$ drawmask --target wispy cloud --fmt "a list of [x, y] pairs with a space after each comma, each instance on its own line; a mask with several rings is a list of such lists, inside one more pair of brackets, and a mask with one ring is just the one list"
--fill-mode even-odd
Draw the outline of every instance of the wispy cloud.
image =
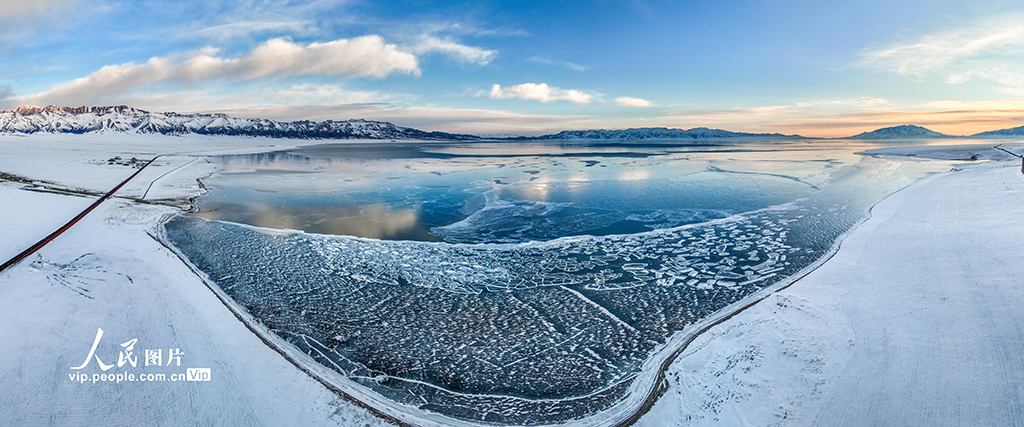
[[236, 81], [306, 75], [320, 75], [382, 78], [394, 73], [419, 75], [420, 71], [415, 55], [400, 50], [396, 45], [385, 43], [379, 36], [365, 36], [352, 39], [341, 39], [328, 42], [302, 45], [283, 39], [271, 39], [240, 58], [225, 58], [217, 56], [216, 49], [208, 48], [177, 64], [167, 57], [155, 57], [142, 64], [129, 63], [104, 67], [88, 76], [58, 85], [47, 91], [33, 95], [11, 98], [6, 103], [75, 105], [101, 102], [111, 96], [125, 93], [143, 87], [164, 83], [194, 85], [209, 80]]
[[797, 107], [805, 108], [812, 107], [825, 109], [830, 108], [872, 107], [876, 107], [892, 105], [890, 102], [884, 99], [875, 97], [861, 97], [857, 98], [840, 100], [825, 100], [796, 102]]
[[499, 34], [498, 30], [488, 30], [471, 23], [445, 22], [419, 22], [415, 23], [393, 23], [383, 26], [382, 30], [391, 37], [399, 41], [406, 50], [417, 55], [428, 55], [437, 54], [445, 56], [463, 64], [487, 65], [499, 54], [498, 50], [468, 45], [462, 39], [468, 37], [494, 36]]
[[[69, 20], [74, 20], [90, 13], [73, 10], [80, 0], [0, 0], [0, 51], [17, 50], [24, 49], [24, 44], [34, 42], [40, 34], [47, 35], [47, 29], [51, 33], [59, 33]], [[10, 58], [5, 57], [5, 61]]]
[[1002, 86], [1004, 90], [1013, 93], [1024, 93], [1024, 74], [1018, 71], [1024, 64], [1020, 56], [1024, 51], [1024, 15], [1002, 16], [968, 24], [960, 24], [955, 28], [934, 32], [878, 48], [867, 49], [861, 52], [855, 65], [866, 68], [896, 73], [913, 78], [921, 78], [932, 75], [943, 76], [947, 83], [956, 84], [963, 83], [976, 79], [994, 82]]
[[498, 53], [498, 51], [485, 49], [478, 47], [469, 46], [461, 43], [451, 37], [440, 37], [430, 33], [420, 35], [415, 42], [408, 49], [412, 52], [418, 54], [426, 54], [437, 53], [445, 55], [459, 62], [481, 65], [487, 65]]
[[488, 95], [492, 99], [509, 99], [514, 98], [539, 101], [545, 103], [555, 101], [564, 100], [583, 105], [591, 103], [596, 96], [590, 93], [578, 90], [567, 90], [549, 86], [544, 83], [537, 84], [533, 83], [525, 83], [504, 88], [497, 84], [493, 85]]
[[947, 83], [956, 84], [965, 83], [974, 79], [990, 81], [997, 83], [1002, 86], [998, 89], [1004, 93], [1017, 96], [1024, 96], [1024, 73], [1020, 72], [1021, 67], [1012, 67], [1001, 64], [989, 64], [988, 66], [971, 69], [955, 74], [947, 76]]
[[529, 33], [520, 29], [509, 27], [487, 27], [480, 23], [469, 21], [429, 21], [420, 23], [411, 26], [415, 33], [438, 34], [443, 34], [459, 36], [490, 37], [509, 37], [528, 36]]
[[315, 24], [307, 20], [255, 20], [253, 21], [245, 21], [233, 22], [209, 26], [201, 29], [182, 32], [179, 37], [190, 38], [196, 38], [208, 40], [227, 40], [240, 37], [246, 37], [273, 32], [286, 33], [294, 35], [310, 33]]
[[529, 61], [542, 64], [556, 66], [561, 66], [571, 70], [581, 72], [585, 72], [589, 67], [581, 65], [566, 61], [557, 61], [549, 59], [544, 57], [538, 56], [534, 56], [530, 58], [529, 57]]
[[185, 20], [168, 20], [165, 27], [154, 28], [150, 31], [165, 37], [170, 36], [181, 39], [190, 39], [208, 43], [214, 42], [221, 43], [238, 39], [261, 40], [283, 36], [299, 38], [306, 37], [328, 39], [339, 36], [333, 30], [359, 23], [361, 18], [352, 13], [348, 0], [291, 0], [285, 1], [263, 0], [206, 0], [195, 4], [190, 4], [180, 9], [195, 11], [194, 15]]
[[645, 108], [653, 106], [650, 102], [644, 99], [631, 97], [619, 97], [615, 99], [615, 103], [619, 105], [628, 107]]

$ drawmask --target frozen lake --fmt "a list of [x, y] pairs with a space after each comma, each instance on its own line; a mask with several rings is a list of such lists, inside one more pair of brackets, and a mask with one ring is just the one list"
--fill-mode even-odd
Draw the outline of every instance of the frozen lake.
[[[814, 177], [842, 165], [838, 159], [821, 159], [815, 163], [782, 161], [759, 165], [743, 159], [749, 152], [733, 153], [734, 146], [620, 145], [563, 146], [548, 144], [504, 143], [478, 144], [324, 145], [295, 151], [218, 158], [225, 168], [205, 183], [214, 191], [199, 201], [200, 216], [267, 227], [392, 240], [445, 241], [451, 243], [503, 243], [548, 240], [564, 236], [626, 234], [696, 223], [784, 203], [815, 192]], [[708, 151], [736, 155], [735, 160], [707, 160]]]
[[524, 143], [321, 145], [294, 151], [216, 158], [223, 170], [205, 181], [211, 192], [199, 200], [200, 213], [168, 222], [168, 237], [192, 262], [261, 321], [321, 363], [395, 401], [461, 419], [513, 424], [549, 423], [581, 417], [606, 408], [624, 396], [642, 364], [673, 333], [801, 269], [827, 252], [837, 237], [865, 216], [870, 204], [944, 164], [855, 154], [880, 144], [848, 141], [731, 142], [697, 145], [686, 141], [649, 144], [598, 143], [569, 145]]

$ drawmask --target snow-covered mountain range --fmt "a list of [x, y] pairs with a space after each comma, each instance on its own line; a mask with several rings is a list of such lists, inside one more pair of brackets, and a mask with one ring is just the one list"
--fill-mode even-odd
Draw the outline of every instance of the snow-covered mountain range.
[[754, 133], [734, 132], [718, 129], [711, 129], [704, 127], [700, 127], [689, 129], [671, 129], [662, 127], [660, 128], [634, 128], [623, 130], [586, 130], [564, 131], [554, 134], [528, 138], [516, 138], [520, 139], [541, 140], [602, 140], [625, 141], [660, 140], [715, 139], [755, 138], [760, 139], [800, 139], [805, 137], [797, 135], [785, 135], [777, 133]]
[[[77, 134], [111, 132], [126, 133], [177, 135], [192, 134], [305, 139], [384, 139], [449, 140], [462, 141], [488, 139], [473, 135], [426, 131], [400, 126], [387, 122], [363, 120], [328, 120], [319, 122], [306, 120], [287, 122], [256, 118], [236, 118], [221, 114], [193, 113], [189, 114], [151, 112], [127, 106], [81, 107], [63, 107], [50, 105], [46, 107], [25, 106], [7, 110], [0, 110], [0, 134], [68, 133]], [[634, 128], [622, 130], [569, 130], [543, 136], [494, 138], [510, 140], [573, 141], [618, 141], [738, 139], [782, 140], [803, 139], [807, 137], [774, 133], [746, 133], [700, 127], [688, 129], [658, 128]], [[913, 125], [900, 125], [866, 132], [847, 138], [860, 139], [911, 139], [956, 137]], [[969, 137], [990, 138], [1024, 136], [1024, 126], [978, 133]]]
[[478, 136], [423, 131], [412, 128], [397, 126], [388, 122], [362, 120], [281, 122], [267, 119], [229, 117], [223, 114], [187, 114], [150, 112], [126, 106], [92, 107], [71, 107], [48, 106], [43, 108], [37, 107], [21, 107], [0, 112], [0, 133], [72, 133], [76, 134], [109, 132], [151, 134], [180, 135], [192, 134], [311, 139], [410, 139], [433, 140], [476, 140]]

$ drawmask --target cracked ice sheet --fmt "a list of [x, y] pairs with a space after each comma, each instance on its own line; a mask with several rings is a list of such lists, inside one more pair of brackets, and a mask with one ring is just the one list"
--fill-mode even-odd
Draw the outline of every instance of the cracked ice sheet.
[[[195, 218], [180, 218], [168, 224], [169, 239], [255, 317], [324, 364], [354, 378], [369, 378], [387, 374], [392, 382], [385, 387], [366, 381], [366, 385], [404, 404], [415, 405], [408, 393], [428, 393], [428, 404], [453, 417], [476, 418], [498, 412], [506, 423], [551, 422], [569, 419], [615, 401], [623, 391], [620, 383], [668, 333], [741, 297], [754, 289], [716, 289], [698, 297], [673, 276], [683, 255], [696, 259], [690, 271], [707, 272], [706, 278], [748, 265], [789, 265], [777, 251], [789, 253], [790, 272], [816, 258], [813, 252], [781, 245], [788, 216], [802, 216], [801, 209], [754, 213], [721, 224], [624, 236], [589, 237], [526, 245], [456, 246], [274, 232]], [[740, 250], [743, 256], [762, 254], [742, 261], [723, 253], [727, 245], [711, 243], [742, 236], [755, 245]], [[573, 349], [586, 345], [608, 359], [601, 362]], [[576, 278], [579, 289], [547, 284]], [[520, 312], [524, 299], [543, 315]], [[510, 398], [523, 395], [542, 399], [535, 402]], [[448, 378], [459, 378], [458, 388], [449, 386]], [[372, 302], [394, 300], [382, 309]], [[535, 321], [546, 313], [551, 323]], [[315, 339], [317, 349], [310, 348], [309, 338]]]
[[797, 283], [705, 333], [668, 369], [669, 391], [637, 425], [1019, 425], [1022, 416], [1020, 390], [1024, 387], [1023, 324], [1024, 293], [1021, 289], [1024, 231], [1016, 220], [1024, 207], [1024, 180], [1016, 160], [980, 166], [922, 181], [876, 205], [872, 218], [850, 235], [832, 259]]

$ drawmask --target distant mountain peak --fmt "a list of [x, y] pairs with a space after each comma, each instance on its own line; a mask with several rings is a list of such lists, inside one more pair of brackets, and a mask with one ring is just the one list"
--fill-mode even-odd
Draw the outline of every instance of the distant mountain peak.
[[186, 114], [149, 112], [128, 106], [68, 107], [50, 105], [45, 107], [26, 106], [0, 111], [0, 133], [61, 133], [84, 134], [114, 132], [118, 133], [180, 135], [193, 134], [305, 139], [413, 139], [436, 140], [476, 140], [477, 136], [424, 131], [398, 126], [388, 122], [370, 121], [361, 119], [351, 120], [302, 121], [284, 122], [255, 118], [234, 118], [220, 113], [210, 114], [200, 113]]
[[866, 132], [850, 137], [853, 139], [905, 139], [928, 138], [946, 138], [952, 136], [933, 131], [923, 127], [915, 125], [900, 125], [891, 127], [881, 128], [870, 132]]
[[972, 137], [1019, 137], [1024, 136], [1024, 126], [1019, 126], [1017, 127], [983, 132], [976, 134], [970, 136]]

